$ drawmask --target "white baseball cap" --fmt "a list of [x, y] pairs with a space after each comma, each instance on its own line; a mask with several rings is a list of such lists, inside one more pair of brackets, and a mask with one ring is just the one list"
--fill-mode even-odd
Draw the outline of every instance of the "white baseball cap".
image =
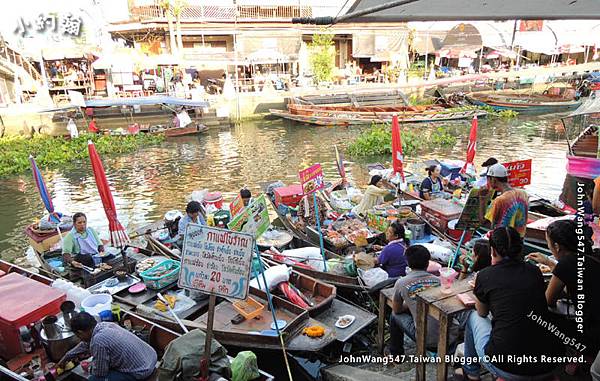
[[492, 177], [501, 178], [508, 177], [508, 173], [506, 167], [499, 163], [498, 163], [489, 167], [487, 173], [487, 177]]

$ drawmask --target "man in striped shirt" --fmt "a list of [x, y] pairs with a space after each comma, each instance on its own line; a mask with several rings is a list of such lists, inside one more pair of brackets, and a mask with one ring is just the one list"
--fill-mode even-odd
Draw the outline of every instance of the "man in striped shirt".
[[97, 323], [93, 316], [83, 311], [71, 319], [71, 330], [82, 340], [79, 344], [68, 352], [57, 365], [62, 368], [67, 361], [82, 355], [93, 355], [93, 360], [89, 370], [90, 376], [87, 380], [94, 381], [126, 381], [145, 380], [154, 372], [157, 360], [157, 355], [154, 349], [135, 335], [114, 323], [105, 322]]

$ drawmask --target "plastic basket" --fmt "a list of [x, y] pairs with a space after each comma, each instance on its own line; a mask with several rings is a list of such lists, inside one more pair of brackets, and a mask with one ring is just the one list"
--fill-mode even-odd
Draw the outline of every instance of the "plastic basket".
[[252, 319], [258, 316], [264, 310], [265, 306], [254, 299], [249, 297], [245, 300], [235, 301], [232, 306], [243, 316], [248, 320]]
[[[180, 269], [180, 264], [178, 261], [170, 260], [166, 260], [155, 266], [139, 274], [142, 279], [147, 286], [152, 289], [160, 289], [165, 287], [177, 281]], [[160, 276], [155, 275], [159, 270], [170, 269], [170, 271]]]

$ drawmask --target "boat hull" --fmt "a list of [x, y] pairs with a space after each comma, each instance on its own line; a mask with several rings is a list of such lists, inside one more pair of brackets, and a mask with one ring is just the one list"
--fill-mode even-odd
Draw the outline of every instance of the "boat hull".
[[[301, 115], [282, 110], [270, 109], [270, 113], [275, 116], [302, 123], [329, 126], [338, 126], [367, 125], [375, 123], [390, 123], [392, 119], [393, 113], [372, 113], [371, 116], [363, 115], [350, 115], [347, 113], [322, 111], [314, 113], [310, 115]], [[445, 112], [434, 113], [430, 112], [421, 114], [414, 114], [406, 115], [398, 114], [399, 122], [404, 123], [420, 123], [455, 120], [470, 119], [476, 116], [480, 118], [488, 114], [481, 110], [468, 110], [459, 112]]]
[[537, 114], [554, 113], [566, 112], [575, 109], [581, 105], [581, 101], [569, 100], [562, 101], [534, 102], [520, 102], [517, 100], [511, 101], [509, 98], [504, 101], [483, 98], [479, 98], [475, 96], [468, 96], [467, 99], [473, 104], [477, 106], [488, 106], [497, 111], [509, 110], [521, 113]]

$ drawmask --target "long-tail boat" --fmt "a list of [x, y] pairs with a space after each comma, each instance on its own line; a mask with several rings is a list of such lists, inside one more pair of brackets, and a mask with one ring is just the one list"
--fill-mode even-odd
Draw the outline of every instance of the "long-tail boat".
[[581, 105], [582, 101], [574, 98], [574, 96], [566, 94], [562, 95], [540, 94], [532, 94], [512, 92], [492, 93], [472, 93], [467, 95], [467, 99], [473, 104], [479, 106], [489, 106], [496, 110], [510, 110], [522, 113], [540, 114], [564, 112], [575, 109]]

